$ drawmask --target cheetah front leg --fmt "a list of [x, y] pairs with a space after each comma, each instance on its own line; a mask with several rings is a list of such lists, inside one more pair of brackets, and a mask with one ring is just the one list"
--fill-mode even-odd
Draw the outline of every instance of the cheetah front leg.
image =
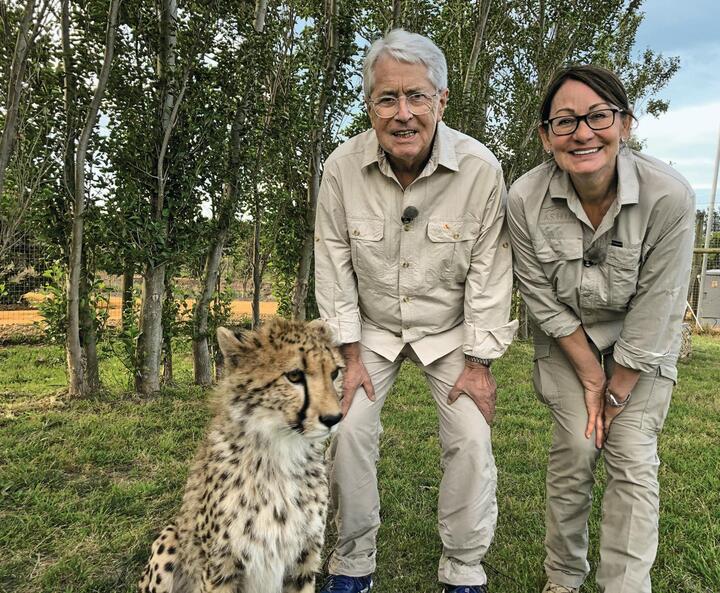
[[209, 562], [205, 567], [201, 581], [201, 593], [238, 593], [238, 591], [245, 591], [238, 586], [243, 580], [243, 573], [239, 571], [230, 557], [216, 558]]
[[321, 564], [320, 551], [320, 546], [316, 544], [309, 549], [302, 552], [299, 557], [295, 568], [292, 573], [285, 581], [283, 585], [283, 593], [314, 593], [315, 589], [315, 574], [319, 569]]
[[177, 547], [178, 543], [176, 527], [171, 523], [161, 532], [152, 545], [150, 557], [138, 586], [140, 593], [173, 593], [174, 589], [174, 573], [176, 569]]

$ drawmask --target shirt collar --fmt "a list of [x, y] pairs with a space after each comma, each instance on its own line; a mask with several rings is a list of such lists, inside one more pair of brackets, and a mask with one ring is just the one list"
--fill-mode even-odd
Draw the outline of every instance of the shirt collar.
[[618, 180], [617, 199], [620, 206], [627, 204], [637, 204], [639, 201], [639, 182], [633, 153], [630, 148], [623, 146], [619, 152], [617, 161], [618, 173]]
[[[449, 133], [449, 129], [444, 122], [440, 121], [437, 126], [430, 158], [426, 166], [425, 171], [434, 172], [439, 164], [450, 170], [455, 171], [459, 171], [458, 161], [454, 143]], [[386, 164], [387, 160], [385, 152], [379, 144], [375, 133], [372, 129], [368, 131], [368, 135], [363, 152], [362, 167], [364, 168], [374, 163], [378, 164], [382, 170]]]

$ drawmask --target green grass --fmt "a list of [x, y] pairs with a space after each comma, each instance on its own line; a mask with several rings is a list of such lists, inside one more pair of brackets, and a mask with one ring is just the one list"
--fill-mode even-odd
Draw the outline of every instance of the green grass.
[[[61, 396], [65, 383], [62, 349], [46, 346], [0, 348], [0, 550], [0, 592], [25, 592], [132, 592], [155, 535], [178, 509], [190, 457], [202, 436], [207, 416], [205, 391], [188, 386], [191, 375], [187, 351], [180, 350], [176, 364], [179, 386], [145, 401], [126, 391], [129, 379], [116, 359], [106, 352], [101, 365], [107, 391], [87, 400], [67, 401]], [[680, 365], [680, 379], [661, 440], [661, 532], [658, 559], [652, 575], [657, 593], [716, 593], [720, 588], [720, 338], [695, 337], [693, 359]], [[435, 412], [423, 379], [413, 366], [405, 366], [385, 405], [380, 470], [383, 524], [379, 534], [377, 589], [380, 593], [436, 593], [436, 561], [440, 548], [435, 522], [440, 466]], [[498, 496], [500, 514], [495, 541], [485, 561], [493, 592], [533, 593], [543, 585], [544, 480], [551, 425], [547, 410], [535, 400], [530, 381], [531, 346], [518, 342], [494, 368], [500, 391], [493, 441], [499, 475]], [[599, 507], [596, 502], [591, 519], [591, 564], [596, 563]], [[597, 501], [602, 495], [602, 470], [598, 471]], [[584, 592], [597, 592], [590, 576]]]

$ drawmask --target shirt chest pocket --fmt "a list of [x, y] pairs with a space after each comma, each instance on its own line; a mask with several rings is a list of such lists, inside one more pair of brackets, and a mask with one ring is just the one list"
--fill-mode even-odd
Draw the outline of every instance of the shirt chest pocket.
[[608, 282], [608, 303], [612, 308], [625, 309], [636, 292], [640, 263], [640, 257], [641, 245], [622, 247], [611, 245], [608, 248], [606, 261]]
[[384, 221], [380, 219], [348, 219], [348, 230], [351, 246], [351, 255], [354, 269], [356, 273], [372, 274], [379, 276], [385, 273], [386, 267], [385, 251], [383, 238], [384, 234]]
[[546, 277], [552, 284], [559, 301], [568, 304], [574, 302], [575, 295], [580, 279], [577, 275], [579, 270], [577, 263], [583, 256], [583, 243], [581, 237], [553, 237], [547, 238], [541, 234], [533, 238], [533, 246], [537, 260], [541, 264]]
[[444, 280], [453, 280], [460, 283], [464, 282], [470, 265], [472, 248], [480, 234], [481, 225], [476, 221], [430, 219], [428, 223], [427, 234], [429, 242], [428, 251], [424, 258], [427, 267], [425, 277], [426, 281], [430, 282], [437, 278]]

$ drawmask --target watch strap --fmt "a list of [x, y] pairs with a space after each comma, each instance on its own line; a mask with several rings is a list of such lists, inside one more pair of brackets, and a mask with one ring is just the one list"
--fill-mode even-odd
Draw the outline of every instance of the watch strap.
[[492, 363], [492, 359], [482, 358], [469, 355], [465, 354], [465, 358], [467, 362], [468, 361], [483, 365], [489, 368], [490, 367]]
[[632, 393], [629, 393], [625, 399], [619, 400], [617, 396], [608, 388], [606, 388], [605, 397], [606, 404], [614, 408], [622, 408], [626, 406], [630, 399]]

